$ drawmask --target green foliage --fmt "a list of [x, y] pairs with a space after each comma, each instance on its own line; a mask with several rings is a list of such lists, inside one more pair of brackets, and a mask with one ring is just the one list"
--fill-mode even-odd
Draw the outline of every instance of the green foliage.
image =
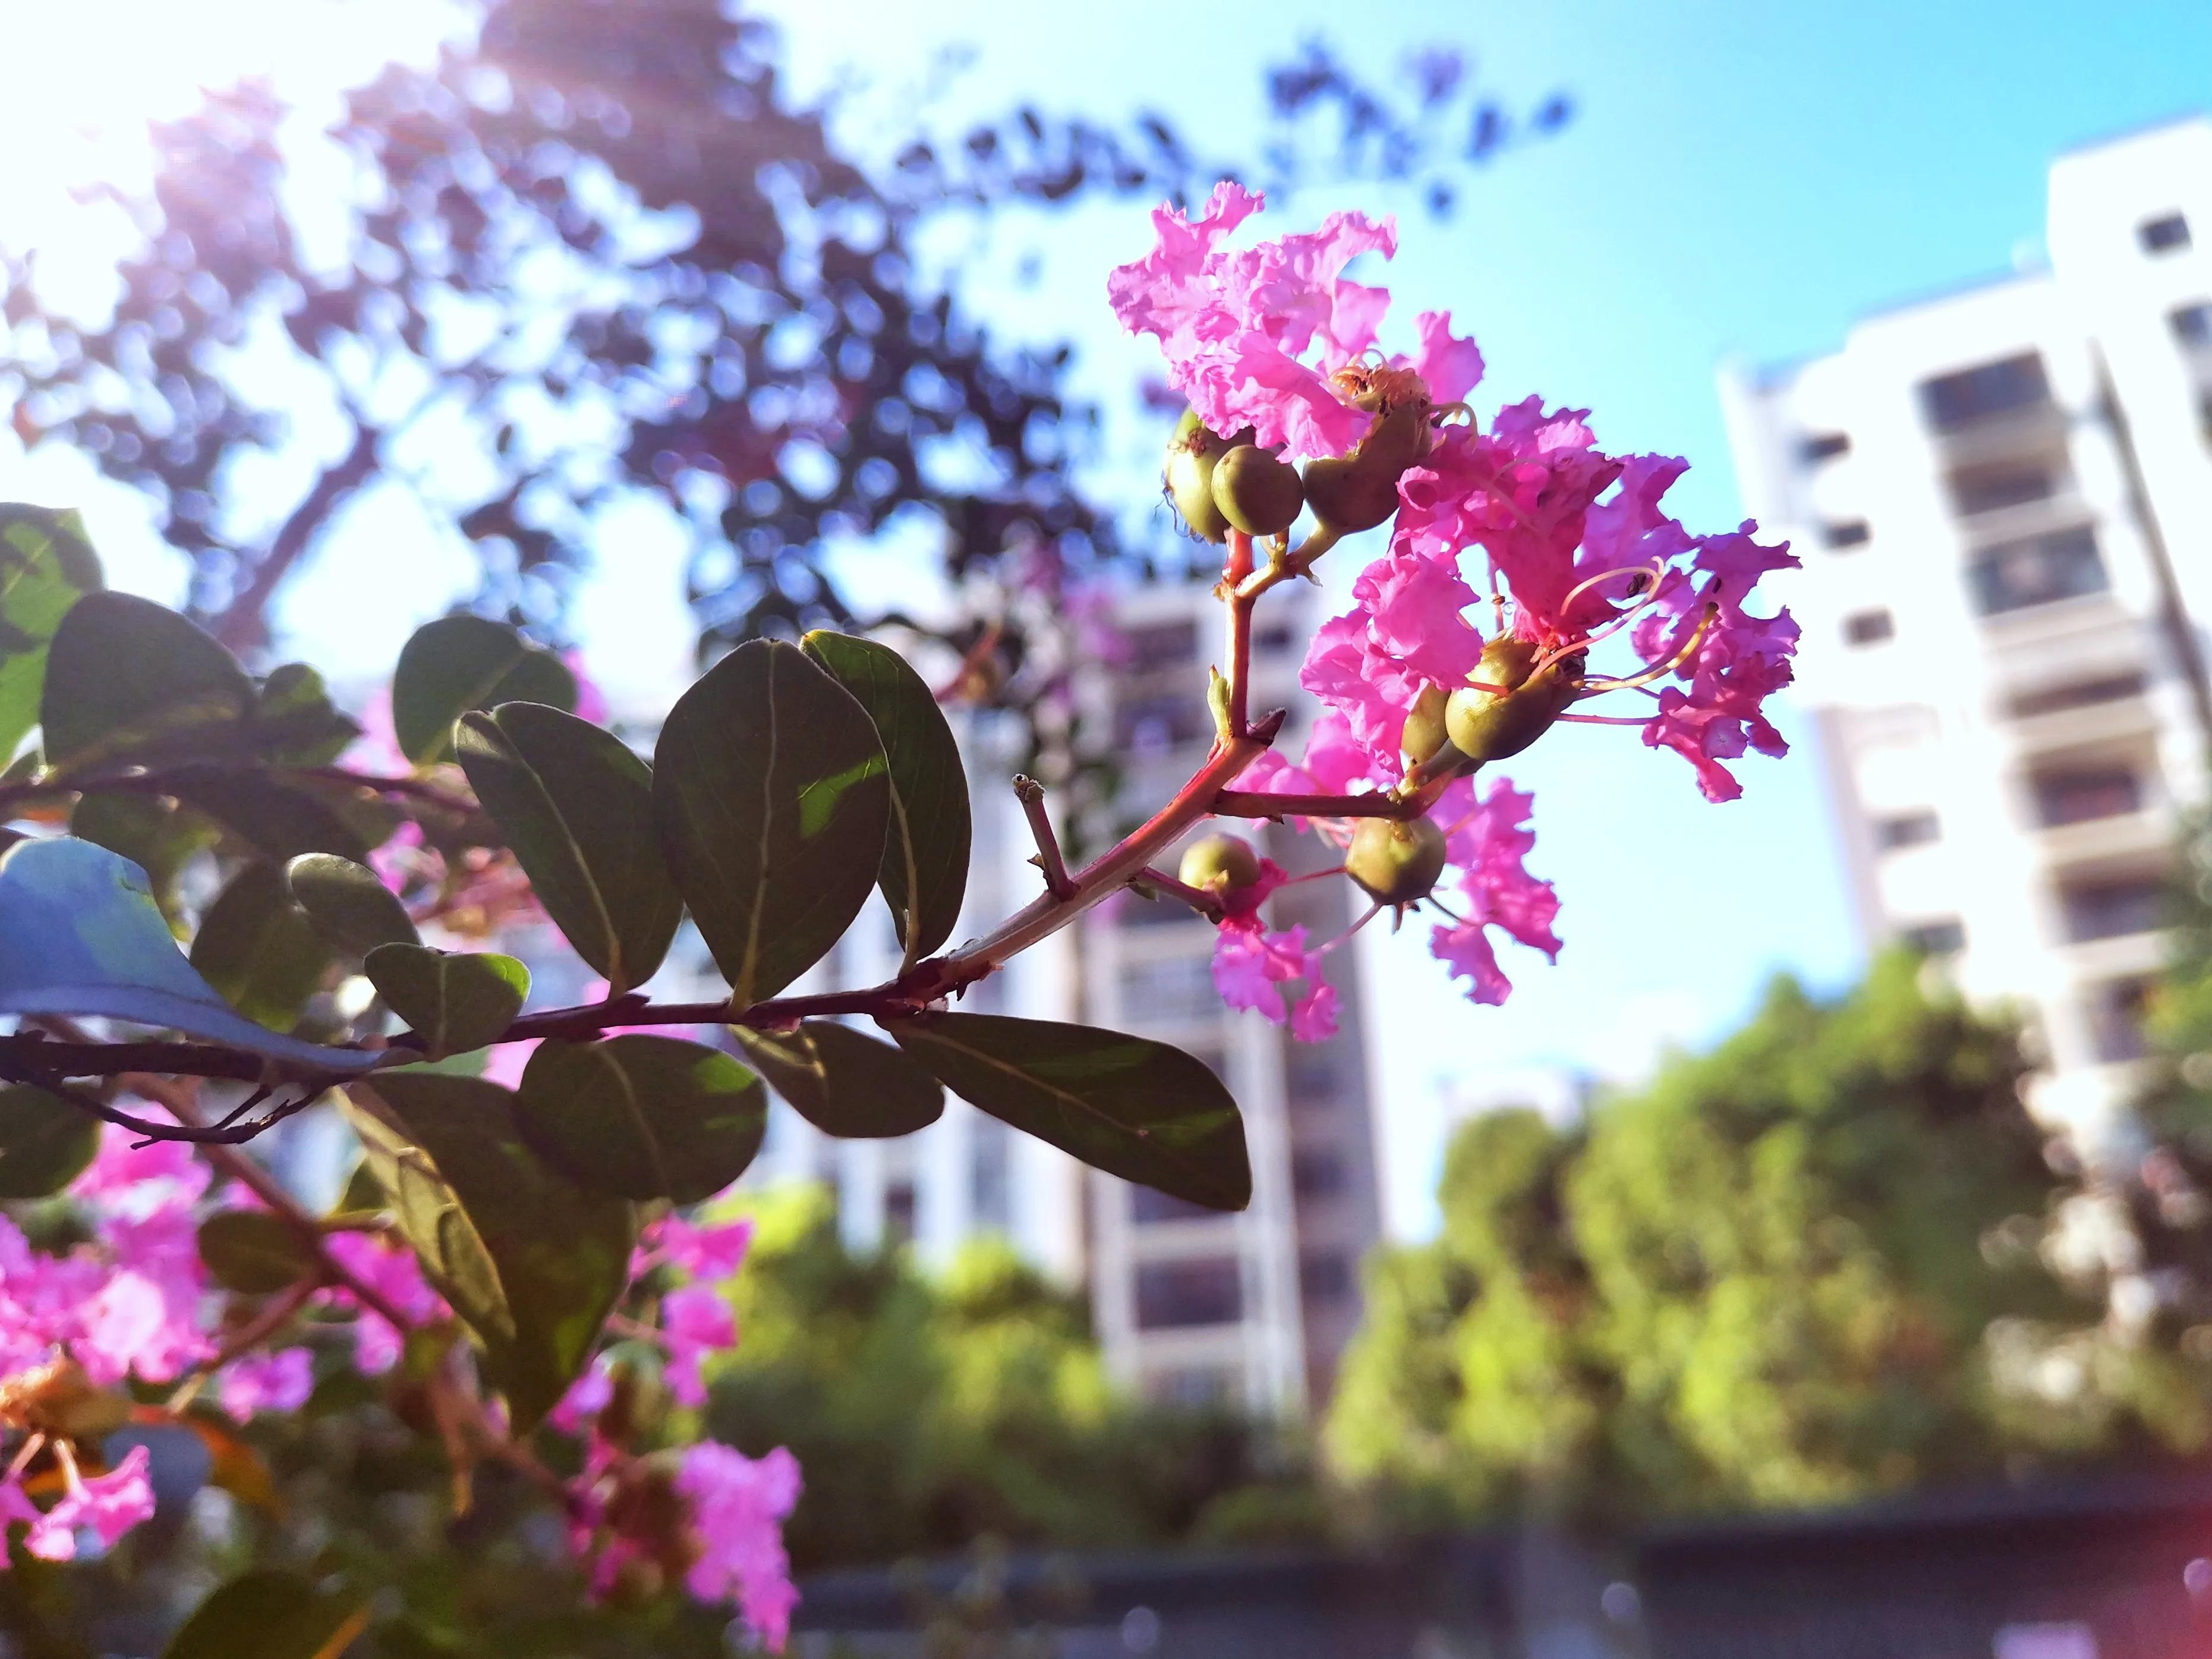
[[1988, 1249], [2007, 1227], [2040, 1213], [2052, 1189], [2038, 1133], [2016, 1098], [2021, 1065], [2012, 1031], [1921, 987], [1916, 963], [1886, 957], [1858, 991], [1826, 1006], [1779, 980], [1753, 1023], [1709, 1055], [1673, 1060], [1645, 1091], [1603, 1103], [1582, 1129], [1556, 1132], [1530, 1113], [1501, 1113], [1471, 1121], [1453, 1142], [1442, 1189], [1444, 1229], [1435, 1244], [1385, 1252], [1370, 1266], [1367, 1321], [1346, 1358], [1328, 1436], [1346, 1472], [1392, 1483], [1448, 1513], [1521, 1503], [1613, 1513], [1822, 1504], [1992, 1468], [2027, 1450], [2007, 1415], [1989, 1348], [1991, 1328], [2060, 1310], [2064, 1297], [2035, 1263]]
[[204, 751], [221, 744], [256, 705], [256, 687], [229, 652], [185, 618], [157, 604], [130, 594], [104, 591], [86, 595], [64, 616], [48, 648], [40, 709], [46, 763], [79, 770], [100, 763]]
[[1250, 1201], [1251, 1177], [1241, 1118], [1224, 1086], [1200, 1060], [1167, 1045], [1128, 1034], [1074, 1025], [994, 1016], [945, 1013], [884, 1024], [903, 1048], [970, 1103], [1099, 1169], [1213, 1209], [1240, 1210]]
[[319, 1273], [319, 1263], [300, 1233], [278, 1215], [263, 1210], [230, 1209], [216, 1212], [201, 1223], [198, 1235], [199, 1255], [212, 1277], [225, 1288], [248, 1295], [273, 1294]]
[[934, 1079], [896, 1048], [830, 1020], [808, 1020], [789, 1033], [774, 1034], [733, 1026], [732, 1034], [775, 1091], [817, 1128], [838, 1138], [891, 1138], [913, 1133], [936, 1121], [943, 1113], [944, 1092]]
[[454, 724], [464, 714], [507, 702], [531, 702], [572, 711], [577, 696], [574, 676], [556, 656], [532, 644], [511, 626], [464, 613], [440, 618], [416, 630], [403, 648], [393, 676], [392, 697], [394, 733], [404, 755], [420, 764], [451, 757]]
[[386, 1001], [422, 1041], [425, 1054], [437, 1059], [479, 1048], [495, 1040], [520, 1012], [531, 980], [526, 967], [513, 957], [490, 953], [448, 952], [412, 944], [393, 943], [376, 946], [364, 957], [363, 972]]
[[290, 860], [284, 872], [291, 894], [330, 950], [361, 958], [382, 944], [419, 944], [419, 935], [404, 906], [373, 871], [356, 862], [326, 854], [309, 854]]
[[860, 702], [874, 724], [887, 759], [890, 814], [878, 882], [894, 917], [909, 966], [943, 945], [957, 923], [968, 877], [972, 827], [964, 769], [957, 740], [930, 687], [897, 653], [874, 641], [817, 629], [803, 640], [805, 652]]
[[340, 1589], [325, 1590], [301, 1575], [280, 1571], [264, 1571], [246, 1575], [218, 1588], [198, 1608], [164, 1650], [163, 1659], [337, 1659], [366, 1627], [370, 1613], [365, 1598]]
[[940, 1279], [919, 1271], [902, 1251], [855, 1255], [842, 1243], [829, 1195], [805, 1188], [744, 1199], [757, 1226], [746, 1267], [730, 1285], [744, 1340], [714, 1371], [708, 1430], [752, 1453], [787, 1444], [806, 1471], [805, 1486], [786, 1534], [798, 1571], [952, 1553], [989, 1536], [1022, 1546], [1100, 1548], [1169, 1544], [1212, 1533], [1209, 1517], [1247, 1504], [1234, 1494], [1297, 1485], [1297, 1451], [1260, 1426], [1225, 1413], [1146, 1406], [1121, 1393], [1107, 1379], [1081, 1299], [1049, 1284], [994, 1240], [971, 1244]]
[[27, 1085], [0, 1088], [0, 1201], [33, 1200], [48, 1196], [66, 1186], [89, 1164], [98, 1149], [100, 1129], [95, 1121], [43, 1090]]
[[509, 703], [491, 713], [464, 715], [454, 738], [459, 758], [479, 799], [499, 825], [542, 904], [584, 960], [609, 981], [611, 995], [621, 995], [649, 978], [665, 954], [680, 919], [681, 902], [658, 848], [650, 769], [615, 736], [560, 710], [533, 703]]
[[85, 594], [102, 587], [101, 573], [77, 514], [21, 505], [0, 505], [0, 765], [8, 762], [37, 720], [50, 641], [69, 610]]
[[728, 653], [678, 699], [665, 720], [656, 748], [653, 782], [661, 837], [678, 885], [739, 1008], [779, 992], [825, 954], [857, 915], [877, 879], [890, 813], [886, 762], [873, 725], [859, 703], [795, 646], [756, 640]]
[[190, 952], [190, 964], [239, 1012], [275, 1031], [292, 1031], [331, 963], [331, 955], [304, 911], [295, 902], [283, 872], [269, 864], [254, 862], [241, 869], [204, 915]]
[[483, 1346], [488, 1372], [505, 1396], [519, 1431], [534, 1427], [581, 1370], [608, 1313], [626, 1285], [637, 1222], [629, 1202], [586, 1193], [542, 1163], [521, 1143], [514, 1128], [512, 1092], [480, 1079], [426, 1073], [386, 1072], [348, 1104], [348, 1116], [362, 1138], [369, 1169], [391, 1200], [398, 1225], [434, 1283]]
[[549, 1163], [586, 1189], [624, 1198], [695, 1203], [716, 1194], [744, 1172], [760, 1149], [765, 1129], [766, 1092], [758, 1079], [724, 1053], [697, 1043], [646, 1034], [626, 1034], [595, 1042], [544, 1042], [530, 1055], [514, 1110], [524, 1139]]

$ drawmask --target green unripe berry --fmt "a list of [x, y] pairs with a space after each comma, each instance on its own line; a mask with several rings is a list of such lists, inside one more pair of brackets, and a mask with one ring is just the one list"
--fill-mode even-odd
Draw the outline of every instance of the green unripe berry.
[[1224, 542], [1230, 526], [1215, 503], [1212, 491], [1214, 469], [1224, 454], [1252, 437], [1249, 428], [1227, 440], [1206, 428], [1194, 411], [1185, 411], [1167, 447], [1164, 480], [1168, 493], [1191, 533], [1212, 543]]
[[1534, 672], [1542, 649], [1531, 642], [1503, 635], [1486, 643], [1474, 678], [1489, 685], [1506, 688], [1504, 695], [1472, 686], [1453, 691], [1446, 705], [1446, 729], [1450, 742], [1479, 765], [1518, 754], [1542, 735], [1581, 693], [1583, 656], [1578, 653], [1559, 659]]
[[1214, 504], [1233, 527], [1250, 536], [1278, 536], [1287, 532], [1303, 507], [1305, 495], [1296, 469], [1263, 449], [1248, 443], [1230, 449], [1214, 465], [1211, 486]]
[[1424, 897], [1432, 890], [1446, 863], [1446, 840], [1443, 830], [1427, 817], [1402, 822], [1382, 818], [1363, 819], [1353, 835], [1344, 867], [1347, 874], [1376, 900], [1387, 904], [1406, 905]]
[[1418, 403], [1381, 413], [1363, 441], [1344, 457], [1322, 457], [1308, 463], [1304, 477], [1305, 495], [1319, 522], [1342, 534], [1377, 527], [1395, 514], [1399, 503], [1397, 482], [1405, 471], [1426, 453], [1430, 441], [1427, 405]]
[[1401, 755], [1408, 769], [1426, 764], [1449, 744], [1446, 716], [1449, 695], [1443, 686], [1431, 684], [1424, 689], [1407, 714], [1401, 737]]
[[1218, 834], [1203, 837], [1187, 848], [1179, 865], [1178, 879], [1185, 885], [1219, 896], [1249, 888], [1258, 881], [1261, 873], [1259, 856], [1249, 842], [1231, 836]]

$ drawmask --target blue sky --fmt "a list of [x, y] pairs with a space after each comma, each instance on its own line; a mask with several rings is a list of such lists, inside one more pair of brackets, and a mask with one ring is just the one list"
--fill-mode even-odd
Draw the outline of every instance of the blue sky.
[[[1109, 117], [1160, 106], [1217, 150], [1234, 151], [1258, 118], [1258, 63], [1325, 35], [1380, 77], [1428, 41], [1461, 46], [1510, 106], [1566, 89], [1579, 112], [1564, 135], [1504, 157], [1477, 179], [1449, 224], [1410, 211], [1389, 278], [1402, 312], [1444, 306], [1480, 340], [1492, 367], [1478, 404], [1526, 396], [1589, 407], [1606, 447], [1682, 453], [1694, 466], [1671, 499], [1692, 529], [1725, 527], [1740, 516], [1712, 378], [1723, 356], [1778, 359], [1832, 348], [1856, 314], [2034, 256], [2050, 156], [2100, 135], [2212, 105], [2212, 7], [2194, 3], [1734, 3], [1340, 4], [1204, 7], [1173, 0], [1044, 9], [1031, 0], [845, 0], [805, 6], [775, 0], [802, 90], [853, 70], [896, 101], [942, 46], [976, 48], [942, 107], [1004, 109], [1023, 100]], [[1559, 881], [1566, 950], [1557, 969], [1517, 951], [1516, 996], [1504, 1009], [1470, 1009], [1413, 936], [1365, 940], [1379, 995], [1389, 1215], [1401, 1231], [1423, 1229], [1440, 1141], [1439, 1083], [1448, 1073], [1481, 1083], [1537, 1061], [1632, 1073], [1667, 1040], [1700, 1042], [1726, 1030], [1778, 967], [1840, 985], [1858, 963], [1812, 751], [1745, 763], [1746, 799], [1708, 807], [1682, 764], [1614, 730], [1559, 730], [1512, 769], [1537, 794], [1538, 870]], [[1139, 204], [1094, 205], [1066, 218], [947, 228], [937, 252], [965, 269], [994, 325], [1079, 342], [1079, 388], [1123, 406], [1151, 349], [1115, 337], [1102, 302], [1104, 267], [1141, 252], [1149, 234]], [[627, 538], [583, 601], [599, 669], [613, 679], [682, 649], [675, 547]], [[386, 665], [417, 614], [364, 615], [356, 575], [335, 560], [302, 581], [284, 609], [303, 647]], [[112, 497], [93, 502], [123, 580], [173, 598], [176, 568], [140, 541]], [[1125, 421], [1103, 477], [1144, 498], [1158, 434]], [[86, 481], [66, 465], [24, 475], [0, 455], [0, 489], [72, 500]], [[431, 615], [457, 587], [456, 572], [423, 568], [392, 586]], [[1332, 206], [1409, 207], [1365, 189], [1288, 203], [1282, 222], [1308, 222]], [[374, 538], [387, 578], [409, 540], [398, 521]], [[1030, 251], [1042, 275], [1024, 287], [1005, 273]]]
[[[1692, 528], [1723, 527], [1741, 516], [1712, 377], [1725, 356], [1781, 359], [1831, 349], [1857, 315], [2039, 256], [2047, 163], [2063, 148], [2212, 104], [2212, 9], [2200, 4], [1720, 4], [1327, 5], [1298, 0], [1264, 9], [1135, 3], [1059, 12], [1048, 35], [1023, 0], [969, 0], [960, 9], [845, 5], [786, 17], [801, 78], [856, 63], [892, 85], [947, 40], [975, 41], [980, 54], [952, 98], [988, 106], [1019, 93], [1110, 115], [1143, 99], [1227, 148], [1258, 112], [1254, 60], [1325, 34], [1376, 75], [1394, 72], [1413, 45], [1437, 39], [1471, 49], [1488, 84], [1512, 104], [1565, 88], [1578, 107], [1565, 133], [1495, 162], [1446, 226], [1409, 211], [1389, 282], [1405, 310], [1448, 305], [1485, 346], [1492, 401], [1528, 394], [1588, 407], [1607, 447], [1680, 453], [1694, 465], [1671, 499]], [[1385, 1085], [1388, 1209], [1401, 1231], [1424, 1229], [1441, 1139], [1437, 1080], [1449, 1068], [1480, 1083], [1536, 1061], [1632, 1073], [1663, 1040], [1705, 1041], [1740, 1018], [1769, 973], [1788, 966], [1824, 986], [1845, 982], [1860, 963], [1810, 743], [1784, 762], [1747, 761], [1742, 802], [1707, 806], [1680, 763], [1606, 727], [1556, 731], [1513, 769], [1537, 793], [1538, 870], [1558, 879], [1566, 949], [1557, 969], [1522, 954], [1516, 994], [1504, 1009], [1469, 1009], [1409, 938], [1371, 943]], [[994, 304], [994, 316], [1063, 321], [1086, 343], [1082, 374], [1103, 394], [1146, 366], [1146, 347], [1116, 341], [1102, 321], [1102, 264], [1141, 251], [1146, 230], [1134, 206], [1032, 234], [1049, 255], [1041, 289]], [[1389, 202], [1312, 192], [1290, 204], [1289, 218]]]

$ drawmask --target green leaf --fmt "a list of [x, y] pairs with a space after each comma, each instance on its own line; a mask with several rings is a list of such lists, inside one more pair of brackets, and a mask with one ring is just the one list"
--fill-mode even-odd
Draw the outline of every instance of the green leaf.
[[21, 841], [0, 855], [0, 1013], [108, 1018], [175, 1030], [211, 1042], [230, 1044], [287, 1063], [329, 1071], [366, 1070], [380, 1059], [369, 1051], [319, 1045], [272, 1033], [233, 1010], [181, 955], [138, 867], [89, 842], [60, 837]]
[[302, 909], [295, 903], [283, 873], [270, 865], [255, 864], [242, 868], [205, 913], [190, 951], [190, 964], [240, 1012], [275, 1031], [291, 1031], [331, 963], [331, 956]]
[[367, 1628], [370, 1612], [366, 1597], [346, 1590], [323, 1591], [299, 1574], [280, 1570], [252, 1571], [218, 1588], [203, 1601], [163, 1650], [162, 1659], [337, 1659]]
[[938, 950], [950, 938], [961, 910], [970, 858], [971, 813], [963, 760], [955, 736], [931, 688], [896, 650], [867, 640], [818, 629], [805, 636], [803, 649], [859, 702], [872, 720], [887, 757], [890, 813], [878, 882], [897, 923], [908, 966]]
[[449, 757], [454, 723], [463, 714], [511, 702], [534, 702], [571, 711], [577, 699], [574, 676], [556, 656], [532, 644], [508, 625], [466, 614], [441, 617], [418, 629], [402, 649], [392, 687], [394, 731], [402, 751], [418, 765]]
[[817, 1128], [834, 1137], [866, 1139], [901, 1137], [933, 1123], [943, 1114], [944, 1092], [930, 1074], [895, 1048], [830, 1020], [805, 1021], [793, 1033], [770, 1034], [733, 1026], [732, 1032], [751, 1061], [779, 1094]]
[[91, 1116], [44, 1091], [28, 1085], [0, 1088], [0, 1201], [27, 1200], [48, 1196], [64, 1188], [88, 1165], [98, 1149], [100, 1126]]
[[364, 973], [387, 1004], [424, 1042], [427, 1054], [434, 1059], [483, 1047], [504, 1031], [520, 1012], [529, 991], [530, 975], [522, 963], [512, 957], [495, 954], [447, 952], [418, 945], [394, 943], [376, 946], [364, 957]]
[[753, 640], [738, 647], [686, 691], [666, 716], [655, 752], [653, 787], [661, 839], [679, 890], [740, 1009], [782, 989], [833, 946], [864, 904], [880, 865], [889, 808], [884, 757], [872, 725], [860, 706], [793, 645]]
[[148, 877], [151, 891], [166, 915], [176, 921], [173, 890], [183, 868], [193, 856], [214, 846], [220, 837], [220, 829], [202, 817], [154, 795], [90, 793], [81, 795], [72, 811], [69, 829], [73, 836], [105, 847], [140, 866]]
[[37, 720], [49, 643], [66, 613], [84, 594], [101, 588], [101, 575], [76, 514], [9, 503], [0, 506], [0, 763], [4, 764]]
[[1106, 1172], [1212, 1209], [1240, 1210], [1250, 1202], [1251, 1176], [1241, 1116], [1224, 1085], [1200, 1060], [1169, 1045], [1127, 1034], [1057, 1023], [973, 1014], [945, 1013], [882, 1023], [903, 1048], [948, 1087], [981, 1109]]
[[47, 765], [76, 772], [100, 763], [209, 750], [234, 744], [258, 695], [252, 681], [228, 651], [186, 618], [151, 601], [113, 591], [88, 594], [64, 616], [50, 645], [40, 704], [43, 748]]
[[292, 894], [325, 945], [346, 957], [363, 957], [382, 944], [418, 945], [419, 935], [402, 902], [370, 868], [352, 860], [324, 854], [307, 854], [289, 861], [284, 875]]
[[586, 1362], [606, 1316], [626, 1286], [637, 1223], [630, 1203], [580, 1190], [531, 1152], [515, 1129], [514, 1093], [487, 1081], [414, 1071], [380, 1073], [372, 1085], [351, 1089], [347, 1115], [362, 1139], [367, 1160], [426, 1273], [483, 1344], [490, 1379], [506, 1395], [517, 1431], [528, 1433], [558, 1400]]
[[164, 769], [164, 787], [179, 800], [215, 819], [264, 856], [281, 863], [307, 852], [323, 852], [361, 862], [368, 857], [368, 842], [346, 815], [312, 787], [297, 785], [255, 767], [190, 763]]
[[319, 1273], [318, 1258], [291, 1225], [274, 1213], [264, 1211], [234, 1209], [216, 1212], [201, 1223], [198, 1231], [198, 1252], [210, 1274], [227, 1289], [251, 1296], [279, 1292]]
[[544, 1041], [530, 1055], [518, 1094], [517, 1122], [526, 1141], [547, 1161], [586, 1188], [626, 1198], [697, 1203], [720, 1192], [742, 1174], [760, 1149], [765, 1128], [766, 1094], [758, 1079], [720, 1050], [690, 1042], [645, 1034], [623, 1034], [601, 1042]]
[[539, 704], [518, 702], [463, 717], [454, 737], [458, 757], [481, 803], [498, 823], [543, 906], [584, 960], [608, 980], [611, 994], [620, 995], [648, 980], [665, 956], [680, 920], [681, 906], [655, 831], [651, 769], [615, 736], [579, 718]]
[[323, 676], [308, 664], [289, 663], [273, 669], [261, 684], [252, 718], [252, 744], [256, 752], [273, 763], [303, 767], [325, 766], [335, 761], [362, 730], [359, 724], [338, 710], [330, 698]]

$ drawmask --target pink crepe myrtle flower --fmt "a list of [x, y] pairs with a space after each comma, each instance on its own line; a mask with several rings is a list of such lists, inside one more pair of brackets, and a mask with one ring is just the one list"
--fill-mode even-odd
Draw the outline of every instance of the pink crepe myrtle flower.
[[696, 1408], [705, 1404], [707, 1394], [700, 1367], [709, 1354], [731, 1348], [738, 1339], [733, 1310], [717, 1290], [702, 1285], [674, 1290], [662, 1298], [660, 1336], [669, 1355], [663, 1377], [678, 1404]]
[[752, 1238], [753, 1223], [744, 1217], [727, 1223], [703, 1224], [671, 1214], [648, 1224], [642, 1232], [639, 1255], [632, 1269], [634, 1278], [658, 1265], [668, 1265], [694, 1279], [717, 1281], [733, 1276], [743, 1264]]
[[795, 1505], [802, 1486], [798, 1462], [787, 1449], [776, 1448], [756, 1461], [717, 1441], [702, 1441], [685, 1450], [675, 1488], [689, 1501], [702, 1552], [687, 1575], [687, 1589], [701, 1601], [734, 1601], [745, 1623], [767, 1646], [780, 1651], [787, 1641], [791, 1615], [799, 1602], [781, 1535], [781, 1523]]
[[[1267, 897], [1291, 879], [1273, 860], [1261, 859], [1256, 878], [1243, 885], [1224, 887], [1216, 895], [1224, 911], [1217, 929], [1212, 969], [1217, 988], [1230, 1007], [1259, 1012], [1275, 1024], [1289, 1024], [1304, 1040], [1322, 1040], [1334, 1034], [1337, 994], [1320, 976], [1319, 953], [1308, 951], [1303, 927], [1273, 932], [1266, 927], [1259, 912]], [[1284, 986], [1303, 981], [1305, 990], [1286, 1000]]]
[[78, 1556], [82, 1534], [91, 1533], [103, 1550], [112, 1548], [127, 1532], [151, 1516], [156, 1507], [149, 1474], [150, 1452], [143, 1443], [132, 1447], [110, 1471], [86, 1476], [71, 1460], [63, 1462], [65, 1485], [62, 1497], [41, 1512], [13, 1473], [0, 1480], [0, 1571], [7, 1567], [4, 1535], [18, 1523], [25, 1528], [21, 1541], [27, 1554], [49, 1562], [70, 1561]]
[[[447, 1311], [441, 1297], [428, 1285], [413, 1252], [377, 1236], [338, 1231], [327, 1236], [325, 1245], [338, 1263], [410, 1322], [428, 1322], [445, 1316]], [[404, 1348], [404, 1334], [341, 1285], [321, 1292], [321, 1302], [355, 1310], [356, 1364], [365, 1375], [380, 1375], [397, 1364]]]
[[295, 1347], [270, 1352], [246, 1355], [227, 1365], [216, 1376], [216, 1397], [223, 1411], [242, 1424], [262, 1412], [289, 1413], [304, 1405], [313, 1389], [313, 1354], [305, 1347]]

